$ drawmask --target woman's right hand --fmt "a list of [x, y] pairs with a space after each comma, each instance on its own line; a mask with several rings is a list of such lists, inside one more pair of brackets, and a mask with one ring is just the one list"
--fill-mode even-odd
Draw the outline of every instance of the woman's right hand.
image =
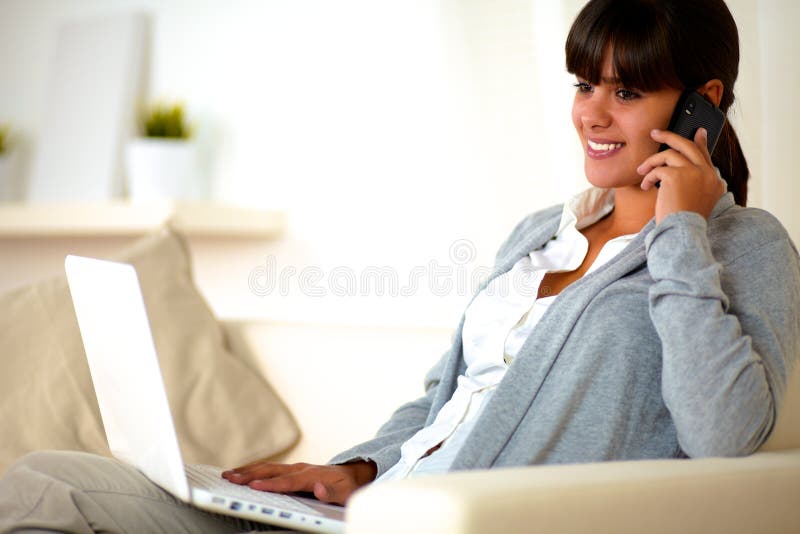
[[376, 463], [362, 461], [338, 465], [316, 465], [303, 463], [289, 464], [281, 464], [262, 461], [258, 461], [223, 472], [222, 477], [233, 483], [244, 485], [256, 490], [284, 493], [297, 492], [312, 492], [319, 501], [343, 505], [354, 491], [375, 479], [377, 472]]

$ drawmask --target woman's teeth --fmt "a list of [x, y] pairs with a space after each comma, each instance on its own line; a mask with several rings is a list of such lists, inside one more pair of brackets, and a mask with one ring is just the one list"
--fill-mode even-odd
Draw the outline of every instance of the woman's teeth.
[[608, 151], [617, 149], [622, 147], [624, 143], [618, 143], [604, 144], [596, 143], [590, 140], [587, 140], [589, 146], [592, 150], [599, 151]]

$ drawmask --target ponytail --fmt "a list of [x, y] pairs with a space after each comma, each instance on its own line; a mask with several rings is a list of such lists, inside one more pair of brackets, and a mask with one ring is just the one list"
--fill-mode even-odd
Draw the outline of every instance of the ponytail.
[[747, 199], [747, 181], [749, 177], [749, 171], [746, 159], [737, 136], [731, 124], [726, 120], [712, 156], [712, 161], [728, 184], [728, 190], [733, 193], [736, 204], [745, 206]]

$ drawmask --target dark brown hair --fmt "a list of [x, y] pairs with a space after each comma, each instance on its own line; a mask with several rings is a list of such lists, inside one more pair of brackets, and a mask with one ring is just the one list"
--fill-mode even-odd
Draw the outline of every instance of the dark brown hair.
[[[624, 87], [646, 91], [669, 87], [677, 89], [698, 88], [711, 79], [720, 79], [724, 88], [719, 108], [726, 113], [734, 101], [733, 86], [738, 75], [739, 53], [738, 31], [734, 20], [723, 0], [591, 0], [579, 13], [570, 30], [565, 46], [567, 70], [593, 84], [599, 83], [604, 56], [607, 49], [612, 49], [612, 63], [616, 76]], [[730, 123], [726, 121], [712, 157], [738, 204], [745, 205], [747, 197], [748, 166], [738, 139]]]

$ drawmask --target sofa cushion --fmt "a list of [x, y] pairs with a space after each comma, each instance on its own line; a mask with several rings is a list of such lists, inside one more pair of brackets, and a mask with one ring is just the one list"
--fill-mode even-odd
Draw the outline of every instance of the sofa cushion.
[[[173, 232], [165, 229], [157, 234], [143, 238], [113, 259], [132, 263], [137, 269], [179, 440], [185, 462], [231, 466], [257, 458], [274, 455], [291, 446], [299, 438], [299, 431], [292, 417], [265, 379], [244, 360], [230, 351], [222, 329], [193, 283], [189, 253], [183, 240]], [[0, 473], [13, 460], [26, 452], [42, 449], [67, 449], [109, 454], [74, 311], [65, 277], [62, 276], [13, 291], [0, 298], [0, 356], [3, 362], [0, 377]]]

